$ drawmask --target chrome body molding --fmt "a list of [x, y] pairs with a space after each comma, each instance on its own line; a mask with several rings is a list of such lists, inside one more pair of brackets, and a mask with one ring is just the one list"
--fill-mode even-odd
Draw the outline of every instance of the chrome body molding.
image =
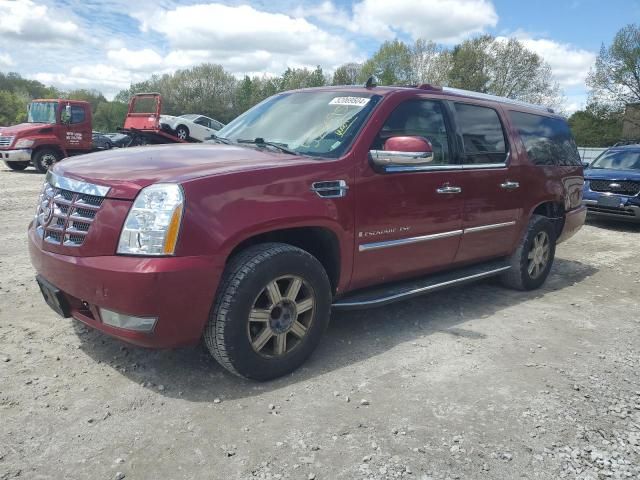
[[106, 197], [110, 189], [110, 187], [98, 185], [61, 176], [56, 174], [49, 170], [46, 176], [46, 182], [52, 186], [63, 190], [67, 190], [72, 192], [99, 197]]
[[499, 268], [493, 269], [470, 275], [414, 289], [404, 292], [376, 298], [371, 300], [364, 301], [342, 302], [338, 304], [334, 304], [334, 308], [350, 308], [369, 307], [389, 303], [404, 298], [417, 296], [432, 291], [441, 289], [445, 287], [474, 280], [493, 276], [497, 274], [510, 269], [510, 266], [504, 266]]
[[483, 225], [475, 227], [432, 234], [384, 241], [363, 244], [359, 245], [359, 251], [361, 252], [399, 246], [435, 240], [445, 238], [459, 236], [469, 233], [473, 233], [507, 227], [515, 225], [516, 221], [503, 222], [503, 223]]
[[464, 229], [464, 233], [471, 233], [484, 231], [489, 230], [511, 226], [515, 225], [517, 221], [511, 221], [495, 224], [491, 224], [468, 228]]
[[455, 231], [444, 232], [421, 236], [411, 237], [400, 239], [370, 243], [363, 244], [359, 245], [359, 252], [404, 245], [451, 237], [458, 236], [463, 234], [463, 230], [453, 230]]

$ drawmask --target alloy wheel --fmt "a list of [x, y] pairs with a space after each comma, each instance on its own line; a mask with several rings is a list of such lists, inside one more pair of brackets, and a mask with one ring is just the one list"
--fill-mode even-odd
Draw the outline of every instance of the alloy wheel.
[[52, 167], [55, 163], [56, 161], [56, 157], [53, 153], [48, 153], [44, 155], [43, 154], [41, 162], [47, 169], [47, 170]]
[[535, 236], [530, 250], [528, 256], [528, 273], [531, 278], [534, 279], [538, 278], [546, 268], [550, 258], [551, 248], [549, 235], [544, 231], [540, 231]]
[[253, 304], [248, 318], [247, 331], [253, 350], [260, 355], [268, 357], [279, 357], [287, 354], [300, 345], [307, 334], [313, 320], [315, 301], [315, 296], [312, 287], [301, 277], [293, 275], [287, 275], [273, 280], [267, 284], [256, 298]]

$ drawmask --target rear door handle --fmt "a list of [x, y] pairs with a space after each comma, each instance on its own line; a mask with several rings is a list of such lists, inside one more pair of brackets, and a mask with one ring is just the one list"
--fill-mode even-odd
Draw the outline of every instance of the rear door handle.
[[511, 181], [508, 180], [506, 181], [500, 185], [502, 189], [510, 190], [514, 190], [518, 188], [519, 188], [520, 185], [519, 182]]
[[455, 194], [463, 192], [461, 187], [445, 185], [436, 189], [437, 194]]

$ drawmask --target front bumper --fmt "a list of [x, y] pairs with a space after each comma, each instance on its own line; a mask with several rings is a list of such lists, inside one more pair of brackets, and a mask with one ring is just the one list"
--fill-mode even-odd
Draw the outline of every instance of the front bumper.
[[[634, 222], [640, 222], [640, 200], [639, 196], [615, 195], [592, 191], [586, 187], [583, 196], [583, 205], [587, 208], [590, 215]], [[619, 199], [618, 206], [604, 206], [597, 201], [602, 197], [615, 197]]]
[[[38, 273], [54, 286], [61, 290], [70, 308], [71, 316], [109, 335], [139, 346], [158, 348], [169, 348], [197, 344], [206, 325], [223, 266], [215, 257], [165, 257], [157, 258], [121, 256], [76, 257], [47, 252], [38, 247], [41, 241], [30, 227], [29, 232], [29, 251], [32, 263]], [[154, 330], [148, 333], [108, 326], [101, 321], [99, 307], [129, 315], [143, 317], [158, 317]]]
[[586, 219], [587, 210], [583, 205], [566, 213], [563, 228], [557, 240], [557, 244], [563, 242], [575, 235], [580, 230], [584, 224]]
[[18, 149], [16, 150], [0, 150], [0, 159], [7, 162], [31, 162], [31, 149]]

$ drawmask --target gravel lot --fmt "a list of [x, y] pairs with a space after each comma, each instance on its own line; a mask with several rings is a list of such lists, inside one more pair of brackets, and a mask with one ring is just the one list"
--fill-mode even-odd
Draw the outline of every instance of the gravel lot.
[[506, 290], [492, 282], [481, 283], [374, 310], [334, 314], [326, 339], [309, 362], [293, 375], [268, 383], [253, 383], [230, 376], [200, 347], [170, 351], [153, 351], [131, 347], [83, 327], [79, 322], [59, 319], [41, 299], [26, 250], [26, 230], [43, 176], [30, 171], [12, 172], [0, 166], [0, 388], [0, 478], [103, 479], [254, 479], [475, 479], [640, 478], [640, 226], [593, 222], [567, 243], [559, 246], [554, 271], [543, 289], [527, 293]]

